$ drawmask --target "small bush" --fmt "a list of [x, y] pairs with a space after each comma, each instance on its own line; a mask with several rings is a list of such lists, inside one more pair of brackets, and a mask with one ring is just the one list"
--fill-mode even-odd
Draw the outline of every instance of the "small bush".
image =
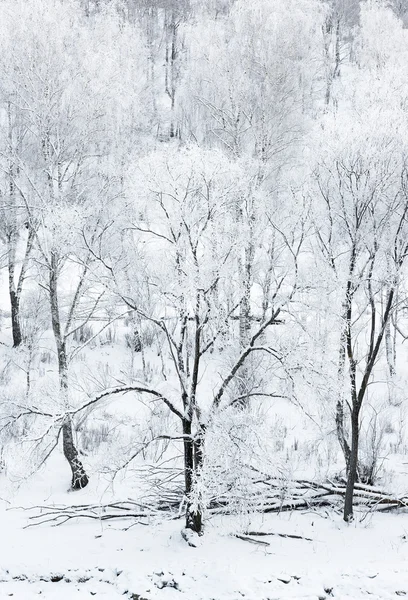
[[99, 338], [99, 342], [101, 346], [108, 345], [113, 345], [116, 341], [116, 330], [111, 326], [109, 326], [100, 334]]
[[78, 329], [74, 332], [73, 337], [76, 343], [81, 344], [83, 344], [87, 342], [92, 338], [94, 334], [92, 326], [88, 324], [84, 324]]
[[108, 422], [104, 421], [97, 424], [90, 425], [86, 425], [81, 429], [80, 434], [80, 445], [83, 450], [91, 453], [97, 450], [103, 443], [107, 443], [109, 441], [111, 433], [111, 429]]
[[141, 352], [142, 348], [142, 344], [139, 331], [137, 327], [134, 327], [132, 332], [128, 333], [125, 334], [125, 338], [126, 346], [136, 353]]

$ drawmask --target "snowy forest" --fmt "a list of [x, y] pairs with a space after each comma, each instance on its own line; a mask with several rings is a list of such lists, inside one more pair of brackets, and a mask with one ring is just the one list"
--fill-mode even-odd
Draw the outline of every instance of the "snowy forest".
[[0, 0], [0, 518], [4, 547], [0, 549], [0, 598], [124, 598], [142, 600], [234, 600], [391, 598], [408, 595], [408, 396], [408, 63], [408, 0]]

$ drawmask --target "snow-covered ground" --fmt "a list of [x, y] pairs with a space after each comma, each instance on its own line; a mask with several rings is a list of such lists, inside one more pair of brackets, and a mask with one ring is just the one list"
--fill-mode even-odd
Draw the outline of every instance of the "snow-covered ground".
[[[207, 521], [205, 533], [196, 549], [189, 547], [181, 536], [182, 520], [163, 521], [152, 524], [134, 524], [130, 519], [110, 521], [73, 521], [57, 527], [48, 524], [27, 529], [29, 512], [13, 509], [3, 500], [0, 512], [0, 529], [2, 536], [0, 547], [0, 598], [63, 600], [93, 598], [129, 598], [152, 600], [241, 600], [316, 599], [331, 598], [354, 600], [365, 598], [384, 600], [408, 595], [408, 514], [359, 514], [355, 524], [346, 525], [339, 514], [322, 512], [286, 513], [279, 515], [258, 515], [251, 518], [216, 517]], [[55, 487], [46, 477], [50, 474], [44, 471], [37, 478], [21, 488], [13, 503], [28, 506], [53, 503], [78, 504], [89, 502], [96, 488], [76, 493], [70, 493]], [[246, 531], [267, 532], [275, 534], [256, 538], [261, 544], [234, 537]], [[281, 537], [276, 534], [298, 535], [308, 539]]]
[[[138, 488], [130, 472], [118, 475], [112, 484], [112, 476], [97, 467], [112, 463], [112, 446], [107, 446], [104, 454], [102, 445], [97, 454], [83, 457], [92, 482], [81, 492], [67, 492], [70, 470], [59, 448], [39, 471], [25, 480], [26, 475], [12, 469], [0, 475], [0, 600], [11, 597], [20, 600], [43, 598], [49, 600], [81, 600], [87, 598], [134, 598], [140, 600], [259, 600], [334, 598], [348, 600], [367, 598], [378, 600], [408, 596], [408, 513], [388, 514], [359, 513], [354, 524], [346, 525], [339, 514], [332, 512], [297, 512], [251, 517], [216, 517], [208, 520], [198, 548], [190, 548], [181, 536], [183, 519], [136, 524], [130, 519], [107, 521], [76, 520], [57, 527], [50, 524], [26, 528], [31, 513], [17, 508], [38, 505], [106, 504], [113, 499], [137, 498]], [[301, 413], [289, 412], [289, 407], [276, 402], [268, 418], [283, 411], [291, 434], [282, 434], [285, 444], [274, 457], [285, 465], [297, 465], [296, 475], [314, 478], [316, 463], [306, 452], [308, 431], [300, 418]], [[406, 454], [386, 456], [388, 478], [383, 482], [385, 486], [404, 496], [406, 489]], [[106, 407], [112, 414], [132, 415], [140, 406], [127, 396]], [[87, 352], [88, 363], [94, 357], [96, 373], [98, 361], [109, 361], [118, 348], [98, 347]], [[258, 543], [234, 537], [247, 531], [274, 533], [263, 538], [251, 535]], [[300, 439], [299, 449], [294, 452], [292, 437]], [[297, 535], [307, 539], [285, 538], [275, 534]], [[335, 471], [335, 463], [331, 459], [330, 469]]]

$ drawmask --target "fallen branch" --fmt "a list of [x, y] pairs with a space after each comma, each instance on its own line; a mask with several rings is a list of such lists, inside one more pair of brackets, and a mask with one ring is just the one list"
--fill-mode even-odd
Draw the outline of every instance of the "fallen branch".
[[273, 532], [264, 532], [248, 531], [250, 532], [245, 532], [245, 534], [243, 535], [250, 536], [260, 537], [267, 536], [278, 536], [276, 537], [295, 539], [309, 541], [314, 541], [310, 538], [304, 537], [299, 535], [291, 534], [285, 534]]
[[270, 544], [271, 543], [260, 540], [257, 540], [246, 535], [235, 534], [234, 538], [235, 537], [244, 541], [245, 541], [259, 545], [266, 546], [270, 546]]
[[50, 523], [54, 526], [58, 526], [63, 524], [70, 520], [81, 518], [103, 521], [115, 519], [130, 518], [134, 519], [139, 518], [143, 519], [156, 517], [160, 514], [160, 510], [153, 507], [149, 507], [131, 500], [127, 500], [123, 502], [115, 502], [103, 505], [99, 504], [91, 505], [74, 505], [70, 506], [56, 505], [46, 506], [16, 507], [20, 510], [31, 511], [39, 511], [34, 514], [29, 516], [29, 523], [23, 528], [28, 528], [45, 524]]
[[[153, 473], [152, 482], [152, 493], [146, 497], [144, 504], [130, 499], [106, 504], [85, 504], [69, 506], [58, 505], [48, 506], [18, 507], [22, 510], [36, 512], [29, 516], [29, 523], [26, 528], [51, 522], [55, 527], [75, 518], [87, 518], [101, 521], [125, 518], [140, 519], [162, 517], [167, 514], [169, 518], [177, 518], [181, 516], [185, 500], [182, 487], [179, 483], [179, 473], [169, 469], [170, 475], [165, 486], [163, 482], [167, 476], [164, 468]], [[248, 488], [248, 498], [254, 512], [267, 513], [277, 513], [298, 510], [307, 510], [325, 507], [336, 508], [343, 503], [346, 487], [329, 481], [316, 482], [303, 479], [295, 480], [287, 480], [277, 477], [269, 477], [261, 480], [253, 481]], [[408, 496], [396, 496], [374, 487], [360, 484], [355, 489], [354, 505], [373, 511], [388, 511], [408, 508]], [[234, 497], [226, 496], [213, 498], [207, 507], [207, 515], [225, 515], [234, 513]], [[248, 532], [248, 536], [260, 536], [273, 535], [295, 539], [313, 540], [294, 535], [260, 532]]]

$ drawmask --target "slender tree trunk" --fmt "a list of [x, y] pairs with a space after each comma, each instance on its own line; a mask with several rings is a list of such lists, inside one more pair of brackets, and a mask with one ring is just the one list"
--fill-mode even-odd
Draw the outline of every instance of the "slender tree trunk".
[[180, 22], [183, 16], [182, 5], [182, 0], [176, 0], [175, 2], [171, 2], [164, 12], [165, 55], [165, 90], [170, 100], [170, 111], [169, 138], [180, 137], [180, 124], [177, 120], [176, 115], [176, 102], [177, 88], [179, 80], [179, 54], [181, 51], [178, 31]]
[[[56, 254], [52, 251], [51, 256], [49, 276], [49, 286], [51, 313], [52, 326], [57, 348], [58, 365], [60, 384], [60, 389], [66, 409], [68, 411], [68, 366], [65, 341], [61, 329], [57, 284], [58, 280], [58, 262]], [[74, 442], [72, 420], [67, 412], [62, 426], [63, 440], [63, 449], [64, 455], [70, 466], [72, 472], [71, 487], [74, 490], [82, 489], [88, 484], [89, 480], [82, 464], [78, 457], [78, 452]]]
[[[239, 260], [238, 268], [241, 274], [241, 287], [243, 295], [241, 299], [239, 310], [239, 341], [241, 350], [245, 349], [249, 342], [251, 335], [251, 290], [253, 279], [253, 264], [255, 252], [253, 224], [253, 214], [248, 215], [249, 225], [249, 237], [243, 251], [243, 258]], [[238, 390], [242, 400], [236, 405], [240, 408], [248, 408], [248, 399], [244, 396], [249, 392], [250, 366], [248, 363], [240, 369], [240, 376], [238, 380]]]
[[176, 25], [174, 10], [172, 12], [170, 25], [171, 35], [170, 64], [170, 88], [171, 110], [170, 137], [172, 138], [177, 135], [177, 128], [175, 118], [175, 108], [176, 86], [176, 81], [177, 77], [176, 70], [177, 48], [177, 23]]
[[23, 341], [20, 316], [20, 303], [22, 291], [26, 276], [35, 235], [35, 229], [30, 226], [28, 237], [26, 245], [25, 254], [22, 260], [21, 268], [17, 283], [15, 285], [15, 276], [17, 245], [17, 233], [11, 233], [8, 237], [8, 242], [9, 246], [8, 253], [8, 266], [9, 292], [11, 311], [13, 346], [18, 347]]
[[241, 348], [245, 348], [250, 338], [251, 328], [251, 314], [250, 297], [253, 278], [253, 264], [255, 252], [254, 242], [253, 219], [253, 215], [252, 214], [248, 216], [249, 224], [249, 238], [244, 249], [244, 253], [243, 260], [240, 260], [239, 268], [241, 272], [241, 280], [243, 295], [240, 304], [239, 335]]
[[[351, 325], [352, 303], [354, 293], [353, 288], [353, 279], [356, 261], [356, 246], [354, 241], [351, 253], [349, 265], [349, 274], [342, 309], [342, 319], [343, 323], [340, 338], [339, 358], [337, 375], [338, 375], [339, 394], [336, 406], [336, 418], [335, 416], [337, 437], [345, 459], [347, 476], [349, 475], [351, 454], [351, 450], [346, 435], [344, 410], [345, 402], [343, 389], [344, 385], [344, 375], [346, 360], [346, 353], [351, 361], [350, 366], [352, 373], [350, 373], [351, 378], [352, 390], [353, 405], [354, 407], [355, 381], [355, 366], [352, 366], [353, 362], [351, 355]], [[358, 474], [358, 465], [355, 470]]]
[[10, 231], [7, 237], [8, 249], [8, 284], [11, 309], [12, 334], [13, 338], [13, 347], [18, 347], [22, 342], [22, 334], [20, 320], [20, 294], [18, 289], [16, 289], [15, 280], [16, 255], [17, 251], [17, 234], [15, 230], [15, 224], [11, 225], [12, 231]]
[[326, 49], [327, 61], [333, 61], [333, 63], [329, 68], [326, 85], [325, 102], [326, 106], [329, 105], [332, 95], [332, 90], [334, 81], [340, 74], [340, 66], [341, 62], [340, 51], [341, 23], [341, 19], [339, 15], [331, 16], [327, 24], [326, 31], [327, 35], [332, 36], [334, 35], [334, 47], [333, 51], [334, 55], [331, 60], [329, 48], [330, 41], [327, 42]]
[[353, 505], [354, 487], [357, 480], [358, 468], [359, 429], [359, 409], [354, 405], [351, 416], [351, 448], [348, 473], [344, 506], [344, 512], [343, 517], [345, 522], [351, 522], [353, 519]]
[[344, 328], [341, 334], [340, 345], [338, 371], [338, 378], [339, 394], [336, 406], [336, 413], [335, 417], [337, 437], [345, 459], [347, 475], [349, 470], [350, 454], [351, 453], [349, 444], [347, 440], [345, 425], [345, 416], [344, 411], [345, 403], [343, 390], [344, 382], [344, 375], [346, 352], [345, 343], [346, 345], [346, 332]]
[[385, 334], [385, 338], [386, 354], [388, 369], [388, 373], [391, 379], [396, 375], [395, 363], [395, 353], [394, 342], [392, 333], [391, 328], [391, 324], [390, 320], [386, 323]]
[[12, 329], [13, 343], [13, 347], [17, 347], [21, 345], [22, 341], [22, 335], [20, 321], [20, 300], [17, 294], [13, 289], [9, 289], [10, 302], [11, 306], [11, 315]]
[[7, 237], [8, 251], [8, 269], [9, 293], [11, 308], [12, 333], [13, 339], [13, 347], [18, 347], [22, 342], [22, 335], [21, 331], [19, 310], [20, 302], [20, 296], [16, 288], [15, 277], [17, 246], [19, 236], [17, 222], [16, 195], [15, 181], [16, 169], [12, 157], [14, 145], [11, 106], [9, 101], [7, 110], [8, 114], [8, 139], [10, 147], [9, 149], [10, 155], [8, 169], [9, 207], [9, 224]]
[[385, 342], [387, 365], [387, 375], [389, 403], [393, 405], [396, 401], [395, 394], [395, 387], [396, 365], [396, 354], [395, 335], [393, 335], [391, 324], [391, 320], [389, 320], [386, 325], [385, 332]]
[[345, 459], [346, 465], [346, 471], [348, 475], [349, 471], [350, 459], [351, 452], [350, 447], [346, 438], [345, 429], [344, 422], [345, 424], [344, 409], [344, 400], [342, 396], [338, 400], [336, 407], [336, 417], [335, 415], [337, 437]]

